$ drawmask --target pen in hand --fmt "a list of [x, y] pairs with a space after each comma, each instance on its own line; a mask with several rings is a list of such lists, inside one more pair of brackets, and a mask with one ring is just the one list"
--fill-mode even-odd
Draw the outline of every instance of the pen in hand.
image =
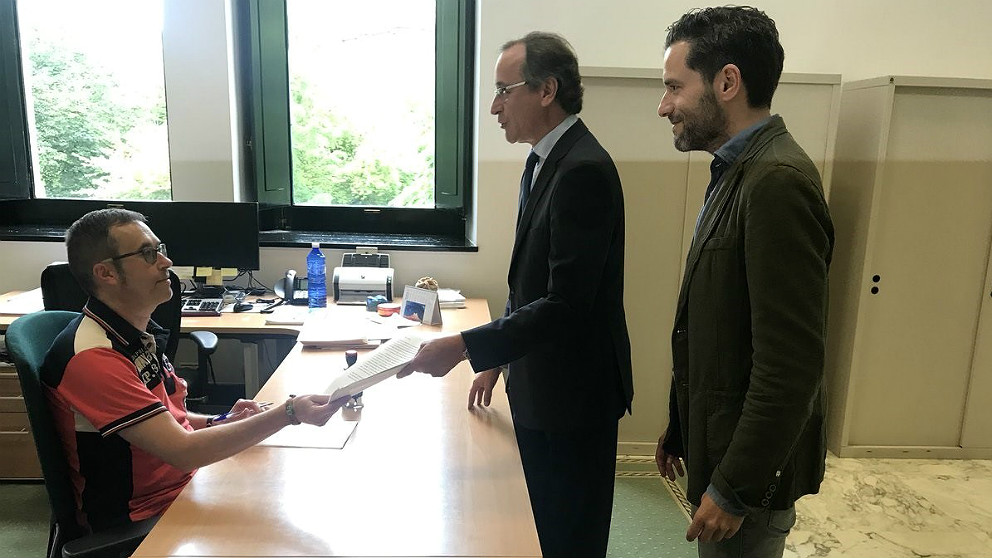
[[[224, 421], [233, 416], [241, 415], [249, 409], [242, 409], [236, 413], [228, 411], [215, 416], [208, 419], [208, 425], [213, 425]], [[273, 403], [266, 401], [264, 402], [258, 402], [259, 408], [263, 411], [270, 407]]]

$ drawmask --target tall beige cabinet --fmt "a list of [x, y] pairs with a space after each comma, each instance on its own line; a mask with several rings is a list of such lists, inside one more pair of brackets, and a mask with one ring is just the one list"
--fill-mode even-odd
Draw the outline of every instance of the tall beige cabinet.
[[992, 153], [992, 80], [892, 76], [847, 83], [843, 89], [829, 204], [837, 235], [831, 273], [827, 365], [830, 449], [839, 456], [992, 458]]

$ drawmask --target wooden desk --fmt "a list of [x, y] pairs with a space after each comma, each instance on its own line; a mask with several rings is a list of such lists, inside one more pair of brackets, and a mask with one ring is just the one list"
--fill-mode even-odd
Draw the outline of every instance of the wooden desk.
[[[418, 374], [401, 380], [389, 379], [364, 392], [362, 419], [343, 450], [296, 448], [256, 447], [200, 470], [135, 553], [135, 557], [292, 556], [541, 556], [505, 394], [499, 385], [489, 409], [470, 412], [466, 408], [473, 373], [465, 362], [441, 380]], [[298, 344], [258, 394], [259, 399], [282, 402], [288, 394], [322, 391], [344, 364], [342, 352], [305, 350]], [[458, 331], [490, 320], [485, 300], [470, 300], [466, 309], [443, 311], [446, 331]]]

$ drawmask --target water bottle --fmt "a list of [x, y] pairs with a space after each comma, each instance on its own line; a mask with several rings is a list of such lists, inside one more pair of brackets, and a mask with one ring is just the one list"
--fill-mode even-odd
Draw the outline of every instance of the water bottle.
[[312, 248], [307, 257], [308, 297], [309, 308], [322, 308], [327, 306], [326, 289], [326, 273], [325, 258], [319, 248], [319, 243], [313, 242]]

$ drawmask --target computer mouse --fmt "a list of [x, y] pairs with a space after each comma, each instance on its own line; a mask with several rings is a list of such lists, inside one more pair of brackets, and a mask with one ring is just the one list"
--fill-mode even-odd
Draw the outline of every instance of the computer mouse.
[[239, 302], [234, 305], [233, 310], [235, 313], [240, 312], [249, 311], [253, 309], [253, 303], [247, 303]]

